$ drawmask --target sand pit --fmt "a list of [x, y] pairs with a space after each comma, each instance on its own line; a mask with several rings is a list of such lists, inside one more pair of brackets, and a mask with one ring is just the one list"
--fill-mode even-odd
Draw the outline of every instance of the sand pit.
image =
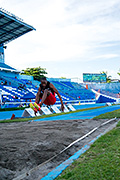
[[97, 131], [90, 135], [90, 136], [79, 142], [63, 153], [56, 158], [49, 162], [36, 169], [33, 169], [40, 164], [44, 162], [58, 153], [75, 140], [79, 138], [87, 133], [95, 127], [106, 121], [107, 120], [93, 120], [88, 119], [84, 120], [79, 120], [57, 121], [32, 122], [30, 123], [26, 122], [18, 123], [11, 123], [0, 124], [0, 180], [11, 180], [17, 177], [19, 179], [20, 175], [24, 175], [32, 169], [30, 175], [23, 178], [25, 180], [37, 180], [41, 178], [54, 168], [72, 155], [86, 144], [95, 137], [106, 130], [111, 124], [111, 123], [101, 128]]

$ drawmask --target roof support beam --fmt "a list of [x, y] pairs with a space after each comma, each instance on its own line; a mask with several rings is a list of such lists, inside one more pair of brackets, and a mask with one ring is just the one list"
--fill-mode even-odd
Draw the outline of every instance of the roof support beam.
[[16, 36], [16, 34], [14, 32], [17, 30], [21, 30], [19, 29], [25, 27], [22, 25], [19, 26], [9, 31], [2, 29], [0, 29], [0, 31], [4, 32], [4, 33], [0, 35], [0, 39], [6, 36], [7, 34], [10, 35]]
[[26, 30], [24, 31], [23, 32], [18, 34], [19, 35], [13, 36], [11, 39], [11, 37], [6, 39], [2, 41], [3, 45], [5, 43], [7, 43], [12, 40], [16, 39], [21, 36], [24, 35], [24, 34], [29, 32], [33, 30]]
[[4, 18], [4, 15], [0, 15], [0, 19]]
[[9, 21], [9, 22], [4, 24], [0, 26], [0, 28], [5, 28], [5, 27], [10, 25], [10, 24], [14, 23], [14, 20], [13, 20]]

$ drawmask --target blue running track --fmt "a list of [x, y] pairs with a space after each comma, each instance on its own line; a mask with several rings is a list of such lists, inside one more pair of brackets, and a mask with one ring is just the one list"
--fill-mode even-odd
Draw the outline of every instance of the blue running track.
[[36, 121], [48, 121], [63, 120], [70, 120], [85, 119], [92, 119], [92, 118], [101, 114], [102, 114], [113, 111], [119, 109], [120, 109], [120, 105], [117, 105], [113, 106], [109, 106], [102, 108], [90, 110], [79, 112], [69, 114], [61, 115], [53, 117], [48, 117], [41, 119], [33, 120]]

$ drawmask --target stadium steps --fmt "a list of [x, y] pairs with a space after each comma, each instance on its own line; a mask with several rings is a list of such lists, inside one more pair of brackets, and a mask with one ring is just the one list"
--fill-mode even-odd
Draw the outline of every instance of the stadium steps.
[[1, 77], [4, 81], [8, 81], [6, 82], [10, 84], [11, 82], [11, 85], [15, 87], [19, 87], [20, 83], [21, 82], [17, 82], [15, 79], [14, 81], [15, 77], [14, 79], [10, 77], [3, 76]]
[[65, 86], [70, 89], [72, 89], [75, 88], [70, 85], [66, 84], [68, 82], [61, 82], [60, 81], [61, 85]]

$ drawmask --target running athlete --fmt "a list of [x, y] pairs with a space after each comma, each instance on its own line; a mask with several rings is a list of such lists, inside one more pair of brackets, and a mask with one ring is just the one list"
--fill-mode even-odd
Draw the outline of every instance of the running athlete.
[[[58, 96], [60, 100], [61, 104], [61, 110], [64, 111], [64, 107], [62, 99], [58, 91], [54, 86], [53, 84], [48, 81], [47, 81], [45, 77], [44, 76], [41, 80], [41, 82], [40, 86], [36, 95], [35, 103], [34, 104], [34, 108], [32, 103], [31, 102], [30, 106], [33, 110], [34, 109], [36, 115], [38, 109], [40, 111], [41, 108], [40, 108], [43, 104], [43, 103], [47, 105], [54, 105], [56, 101], [55, 94], [55, 92]], [[41, 103], [40, 101], [41, 99]]]

